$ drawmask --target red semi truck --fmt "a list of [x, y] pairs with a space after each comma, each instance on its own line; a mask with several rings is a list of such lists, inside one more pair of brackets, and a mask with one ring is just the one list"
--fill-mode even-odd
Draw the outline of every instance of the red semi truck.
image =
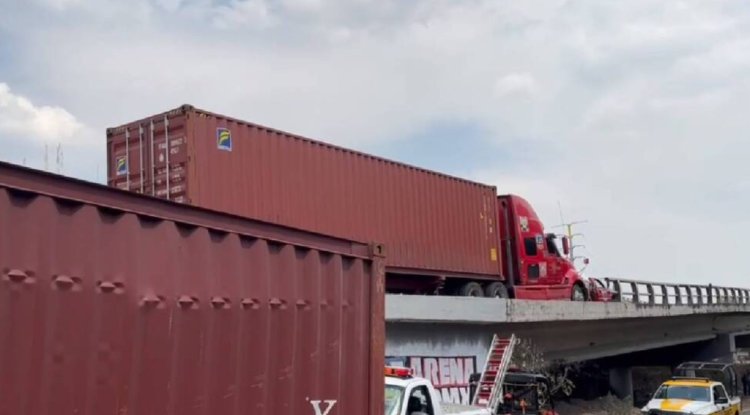
[[0, 400], [0, 415], [85, 414], [123, 414], [382, 415], [384, 383], [384, 269], [377, 247], [170, 202], [0, 163]]
[[[544, 299], [564, 299], [583, 300], [596, 297], [589, 294], [588, 285], [557, 245], [530, 204], [518, 195], [499, 195], [495, 187], [419, 168], [317, 141], [184, 105], [176, 109], [107, 130], [108, 184], [117, 188], [353, 240], [376, 241], [386, 246], [386, 288], [388, 292]], [[567, 240], [562, 240], [562, 250], [567, 251]]]

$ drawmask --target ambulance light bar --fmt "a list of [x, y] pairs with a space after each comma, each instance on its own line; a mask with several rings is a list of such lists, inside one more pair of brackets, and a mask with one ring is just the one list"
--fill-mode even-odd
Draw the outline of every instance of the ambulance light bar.
[[409, 368], [399, 367], [385, 367], [385, 376], [404, 378], [413, 377], [413, 369]]

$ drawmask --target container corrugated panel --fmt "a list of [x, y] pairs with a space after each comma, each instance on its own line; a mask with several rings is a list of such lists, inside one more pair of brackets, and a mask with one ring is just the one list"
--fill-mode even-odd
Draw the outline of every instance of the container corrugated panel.
[[0, 163], [0, 415], [85, 414], [193, 414], [316, 415], [383, 414], [383, 263], [370, 246], [173, 203]]
[[[382, 242], [387, 247], [386, 264], [390, 272], [442, 274], [461, 274], [499, 278], [500, 270], [496, 217], [496, 192], [495, 188], [349, 150], [186, 106], [108, 131], [109, 167], [109, 185], [116, 187], [141, 192], [244, 216], [351, 239]], [[134, 133], [146, 129], [148, 145], [143, 147]], [[169, 152], [164, 152], [164, 124], [168, 124]], [[146, 154], [155, 149], [155, 156], [141, 155], [141, 148]], [[130, 156], [123, 162], [126, 149]], [[147, 160], [145, 168], [140, 160]]]

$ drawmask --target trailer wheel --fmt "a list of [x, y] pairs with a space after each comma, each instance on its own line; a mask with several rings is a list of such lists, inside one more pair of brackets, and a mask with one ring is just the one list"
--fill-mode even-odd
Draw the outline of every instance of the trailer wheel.
[[507, 289], [503, 283], [499, 282], [494, 282], [487, 285], [484, 290], [485, 297], [504, 298], [508, 298], [508, 293]]
[[480, 284], [475, 282], [468, 282], [460, 287], [457, 293], [461, 296], [476, 297], [480, 297], [484, 296], [484, 292]]
[[572, 289], [571, 296], [571, 300], [574, 301], [586, 301], [586, 295], [585, 291], [581, 285], [579, 284], [575, 284]]

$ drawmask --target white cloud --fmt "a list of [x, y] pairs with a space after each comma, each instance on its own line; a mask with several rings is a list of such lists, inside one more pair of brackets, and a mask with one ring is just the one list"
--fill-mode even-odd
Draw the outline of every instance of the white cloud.
[[496, 92], [502, 96], [507, 95], [531, 95], [535, 93], [538, 87], [536, 81], [533, 76], [527, 73], [514, 73], [501, 77], [497, 82], [495, 86]]
[[169, 11], [173, 12], [179, 9], [182, 4], [183, 4], [184, 0], [155, 0], [157, 4]]
[[222, 29], [239, 28], [246, 27], [244, 28], [265, 29], [275, 24], [275, 20], [270, 11], [268, 5], [265, 0], [231, 0], [230, 4], [217, 6], [214, 11], [213, 23], [217, 27]]
[[90, 137], [86, 135], [84, 126], [72, 115], [63, 108], [51, 106], [36, 106], [26, 98], [12, 93], [8, 85], [0, 82], [0, 132], [24, 137], [28, 140], [35, 140], [50, 144], [64, 143], [69, 144], [81, 144]]
[[[360, 149], [374, 142], [396, 142], [446, 120], [476, 125], [497, 152], [497, 163], [477, 166], [469, 159], [463, 172], [524, 195], [538, 207], [546, 223], [557, 223], [559, 199], [569, 217], [590, 219], [585, 229], [593, 260], [592, 273], [675, 280], [702, 280], [739, 284], [736, 275], [750, 274], [750, 265], [743, 263], [740, 242], [750, 230], [744, 214], [750, 207], [746, 108], [750, 97], [750, 5], [730, 0], [662, 2], [639, 0], [620, 2], [545, 0], [534, 2], [503, 0], [419, 0], [407, 2], [395, 0], [222, 0], [67, 0], [65, 13], [47, 15], [41, 23], [35, 10], [20, 6], [0, 16], [0, 35], [9, 34], [15, 42], [2, 49], [12, 57], [0, 63], [0, 74], [38, 101], [68, 109], [51, 117], [62, 125], [89, 124], [94, 131], [186, 103]], [[40, 139], [74, 129], [40, 130]], [[40, 107], [34, 106], [19, 119], [34, 119]]]
[[23, 96], [13, 93], [7, 84], [0, 82], [0, 161], [10, 162], [96, 181], [104, 182], [106, 170], [106, 162], [103, 156], [105, 151], [105, 139], [93, 129], [83, 124], [65, 109], [58, 106], [38, 105]]
[[323, 0], [282, 0], [281, 2], [286, 9], [295, 12], [315, 12], [320, 10], [323, 6]]
[[84, 0], [34, 0], [38, 3], [43, 6], [51, 8], [57, 10], [61, 11], [66, 9], [72, 6], [76, 6]]

